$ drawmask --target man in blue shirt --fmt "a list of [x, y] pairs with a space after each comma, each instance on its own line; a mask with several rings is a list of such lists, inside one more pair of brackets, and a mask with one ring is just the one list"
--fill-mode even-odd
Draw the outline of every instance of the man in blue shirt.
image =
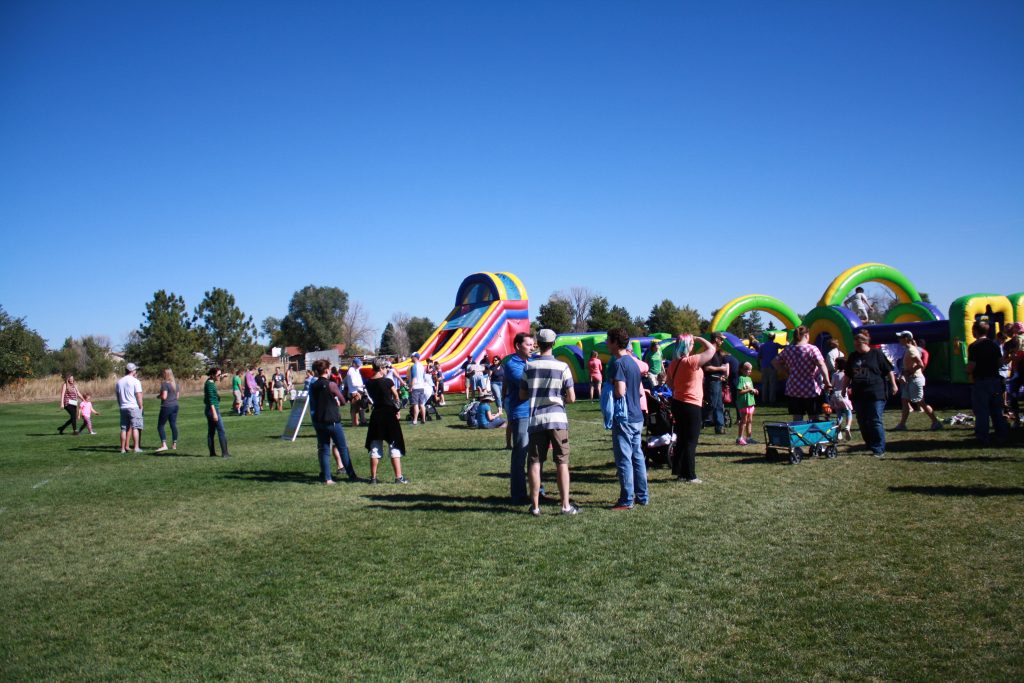
[[528, 500], [526, 478], [526, 465], [529, 437], [528, 433], [530, 405], [528, 400], [521, 399], [519, 395], [519, 386], [527, 363], [534, 350], [534, 337], [527, 332], [519, 332], [513, 339], [515, 353], [505, 360], [504, 377], [504, 396], [512, 437], [512, 445], [510, 475], [510, 493], [513, 504], [525, 504]]
[[648, 505], [649, 497], [645, 460], [641, 445], [641, 435], [643, 424], [643, 415], [640, 408], [641, 377], [638, 363], [629, 353], [629, 335], [623, 327], [607, 331], [607, 346], [612, 357], [607, 368], [607, 373], [613, 387], [613, 418], [612, 439], [613, 451], [620, 487], [619, 499], [612, 510], [631, 510], [635, 504]]

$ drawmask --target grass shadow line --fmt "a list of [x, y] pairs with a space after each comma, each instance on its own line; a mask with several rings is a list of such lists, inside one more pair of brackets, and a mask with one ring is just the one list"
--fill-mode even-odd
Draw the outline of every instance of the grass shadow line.
[[479, 448], [463, 447], [452, 448], [447, 447], [423, 447], [416, 450], [423, 452], [491, 452], [497, 449], [494, 448], [480, 447]]
[[285, 483], [315, 485], [321, 484], [317, 476], [303, 473], [272, 470], [252, 470], [250, 471], [235, 471], [224, 474], [221, 478], [258, 483]]
[[917, 462], [937, 464], [949, 463], [948, 464], [967, 462], [1005, 462], [1018, 460], [1011, 456], [954, 456], [950, 457], [934, 456], [911, 456], [898, 459], [902, 462]]
[[375, 493], [362, 496], [374, 502], [366, 507], [404, 511], [433, 511], [453, 513], [460, 512], [479, 512], [509, 514], [520, 514], [522, 506], [513, 505], [507, 496], [459, 496], [419, 493], [406, 493], [380, 494]]
[[890, 493], [911, 493], [924, 495], [962, 497], [968, 496], [975, 497], [1008, 496], [1024, 496], [1024, 487], [999, 487], [983, 485], [969, 486], [943, 485], [934, 486], [912, 485], [887, 487]]
[[889, 436], [886, 445], [886, 451], [894, 453], [911, 452], [925, 452], [937, 450], [976, 450], [980, 447], [970, 438], [953, 440], [949, 439], [898, 439], [894, 440]]
[[[115, 445], [109, 445], [103, 446], [97, 445], [95, 446], [80, 446], [68, 449], [71, 452], [92, 452], [115, 453], [120, 453], [120, 447]], [[128, 452], [133, 455], [140, 455], [133, 452]], [[148, 455], [145, 451], [142, 455]]]

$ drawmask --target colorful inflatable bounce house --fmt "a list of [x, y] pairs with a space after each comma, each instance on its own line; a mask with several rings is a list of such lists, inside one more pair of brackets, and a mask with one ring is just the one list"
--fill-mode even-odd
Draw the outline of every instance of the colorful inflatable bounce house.
[[[518, 332], [530, 332], [527, 291], [518, 277], [510, 273], [479, 272], [465, 278], [459, 288], [453, 309], [418, 350], [420, 357], [441, 363], [447, 391], [464, 391], [465, 383], [462, 365], [468, 357], [477, 360], [496, 356], [503, 357], [514, 352], [513, 339]], [[407, 361], [394, 366], [404, 377], [411, 363]]]
[[[763, 312], [779, 320], [785, 328], [774, 333], [776, 342], [784, 344], [791, 340], [792, 330], [800, 324], [807, 325], [812, 342], [822, 347], [834, 337], [845, 355], [851, 352], [856, 331], [869, 329], [873, 345], [897, 344], [896, 333], [907, 329], [927, 348], [930, 358], [927, 370], [929, 400], [939, 404], [968, 405], [967, 347], [974, 341], [972, 326], [975, 321], [984, 319], [990, 322], [993, 335], [1010, 322], [1024, 322], [1024, 292], [1009, 294], [978, 293], [960, 297], [950, 304], [947, 317], [937, 306], [923, 300], [914, 285], [897, 269], [880, 263], [867, 263], [852, 267], [835, 278], [827, 288], [816, 306], [801, 319], [790, 307], [776, 298], [762, 294], [750, 294], [733, 299], [720, 309], [711, 322], [711, 330], [724, 333], [726, 339], [725, 348], [743, 362], [750, 362], [754, 368], [754, 380], [760, 380], [760, 370], [756, 353], [727, 329], [737, 318], [754, 311]], [[576, 382], [588, 382], [586, 360], [595, 349], [604, 363], [609, 360], [604, 332], [559, 335], [554, 354], [569, 364]], [[843, 303], [856, 288], [868, 282], [887, 286], [897, 297], [898, 303], [878, 322], [865, 323]], [[631, 340], [634, 352], [641, 357], [653, 340], [663, 340], [662, 351], [668, 359], [675, 347], [668, 334], [653, 334]]]

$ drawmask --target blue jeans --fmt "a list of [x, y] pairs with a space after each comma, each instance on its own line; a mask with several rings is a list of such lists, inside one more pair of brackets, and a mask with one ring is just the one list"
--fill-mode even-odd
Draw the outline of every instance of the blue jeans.
[[258, 393], [249, 393], [244, 396], [242, 410], [243, 415], [247, 414], [250, 407], [252, 408], [254, 415], [259, 415], [261, 409]]
[[1004, 388], [1004, 382], [1001, 377], [976, 379], [971, 390], [972, 406], [975, 417], [975, 436], [980, 442], [987, 443], [989, 439], [989, 421], [991, 420], [997, 439], [1002, 439], [1006, 437], [1009, 429], [1008, 423], [1003, 412], [1002, 392]]
[[510, 471], [510, 495], [514, 503], [524, 502], [528, 496], [526, 481], [526, 466], [528, 445], [529, 441], [528, 428], [529, 418], [511, 418], [512, 447]]
[[613, 405], [613, 388], [611, 382], [603, 382], [601, 388], [600, 406], [604, 421], [604, 428], [608, 430], [612, 429]]
[[480, 422], [479, 427], [481, 429], [494, 429], [505, 426], [506, 422], [505, 418], [501, 417], [496, 417], [486, 423]]
[[175, 405], [168, 407], [161, 406], [159, 414], [157, 428], [161, 442], [166, 443], [166, 435], [165, 424], [169, 422], [171, 429], [172, 437], [174, 442], [178, 442], [178, 432], [176, 420], [179, 410], [179, 406]]
[[491, 382], [491, 391], [494, 397], [494, 400], [497, 410], [502, 410], [502, 400], [503, 382]]
[[725, 421], [723, 397], [723, 382], [712, 379], [708, 381], [708, 396], [710, 416], [712, 422], [717, 433], [724, 429]]
[[338, 448], [343, 466], [348, 477], [354, 479], [356, 475], [350, 456], [343, 428], [340, 422], [326, 423], [314, 422], [313, 426], [317, 436], [318, 454], [320, 470], [320, 479], [325, 482], [332, 479], [331, 472], [331, 441]]
[[641, 434], [643, 422], [629, 422], [616, 420], [613, 425], [612, 438], [613, 452], [620, 486], [619, 505], [647, 504], [649, 499], [646, 466], [641, 444]]
[[885, 400], [862, 399], [854, 402], [854, 406], [861, 434], [868, 448], [876, 455], [883, 454], [886, 448], [886, 436], [883, 421], [883, 416], [885, 405]]
[[[227, 438], [223, 423], [223, 416], [218, 409], [210, 407], [206, 407], [204, 412], [207, 419], [208, 431], [208, 435], [207, 439], [209, 452], [210, 457], [216, 456], [214, 436], [218, 437], [223, 456], [229, 456]], [[213, 410], [217, 410], [217, 420], [213, 419]]]

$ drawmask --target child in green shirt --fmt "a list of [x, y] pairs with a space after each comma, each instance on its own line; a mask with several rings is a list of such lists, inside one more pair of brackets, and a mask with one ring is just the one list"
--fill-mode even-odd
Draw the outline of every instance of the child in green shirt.
[[754, 386], [750, 375], [752, 371], [752, 365], [748, 362], [741, 366], [739, 379], [737, 385], [737, 395], [736, 399], [739, 418], [738, 425], [738, 437], [736, 441], [737, 445], [744, 445], [756, 443], [752, 438], [752, 418], [755, 411], [755, 397], [759, 392]]

